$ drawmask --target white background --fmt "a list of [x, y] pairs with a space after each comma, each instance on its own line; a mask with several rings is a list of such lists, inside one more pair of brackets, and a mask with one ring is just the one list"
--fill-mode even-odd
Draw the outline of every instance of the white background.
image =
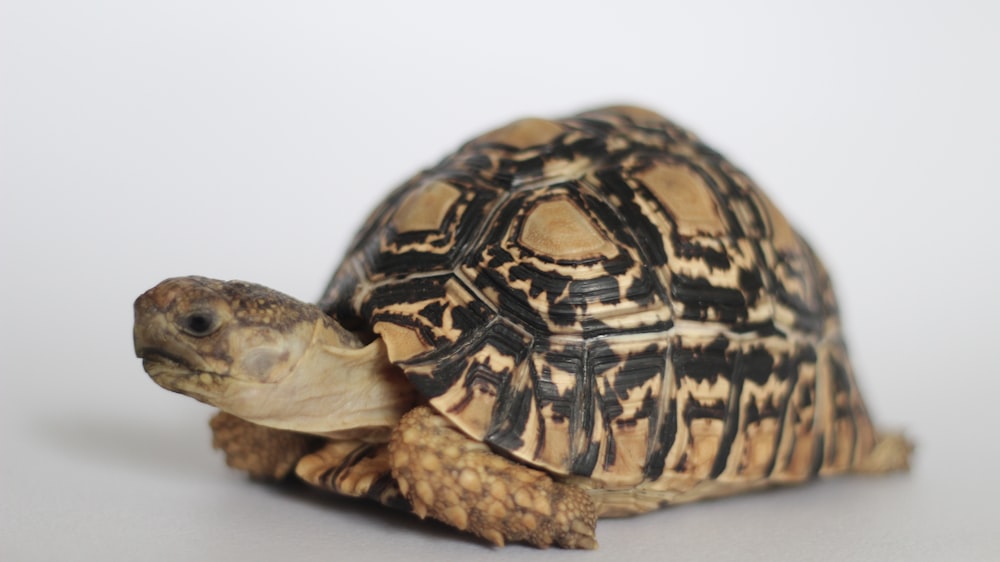
[[[62, 2], [0, 1], [0, 560], [445, 560], [488, 559], [995, 560], [1000, 558], [997, 464], [1000, 459], [998, 325], [1000, 318], [997, 165], [1000, 146], [998, 4], [991, 2], [545, 2], [373, 2], [285, 1]], [[131, 302], [163, 277], [188, 274], [255, 280], [307, 300], [316, 299], [362, 217], [389, 188], [478, 133], [522, 115], [557, 116], [620, 100], [647, 105], [692, 128], [758, 180], [825, 257], [838, 285], [853, 353], [869, 405], [882, 425], [905, 427], [919, 445], [913, 472], [886, 478], [844, 478], [811, 486], [670, 509], [633, 519], [600, 522], [598, 553], [538, 552], [520, 545], [497, 551], [438, 526], [371, 506], [291, 489], [254, 484], [228, 469], [209, 445], [209, 408], [155, 387], [131, 353]]]

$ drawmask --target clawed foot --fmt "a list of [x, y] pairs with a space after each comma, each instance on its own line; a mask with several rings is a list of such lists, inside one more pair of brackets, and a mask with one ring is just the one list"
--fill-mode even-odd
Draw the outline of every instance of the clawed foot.
[[901, 433], [881, 433], [874, 448], [867, 457], [861, 460], [854, 468], [859, 472], [877, 474], [909, 470], [911, 455], [915, 446]]
[[213, 432], [213, 447], [221, 450], [225, 453], [227, 466], [245, 471], [255, 478], [268, 479], [281, 479], [290, 473], [299, 459], [317, 446], [317, 438], [293, 432], [268, 428], [249, 422], [225, 412], [220, 412], [209, 421]]
[[390, 465], [400, 489], [411, 502], [414, 512], [421, 517], [429, 516], [482, 537], [500, 546], [511, 541], [523, 541], [542, 548], [555, 544], [567, 548], [593, 549], [597, 547], [595, 536], [596, 514], [593, 504], [586, 492], [578, 487], [553, 481], [547, 474], [511, 461], [494, 453], [485, 445], [467, 437], [430, 409], [423, 407], [415, 409], [402, 418], [390, 441]]

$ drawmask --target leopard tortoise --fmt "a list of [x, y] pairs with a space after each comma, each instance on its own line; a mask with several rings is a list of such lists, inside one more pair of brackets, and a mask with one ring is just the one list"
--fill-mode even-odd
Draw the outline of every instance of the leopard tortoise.
[[813, 252], [751, 179], [687, 131], [655, 113], [634, 107], [608, 107], [560, 120], [523, 119], [477, 138], [392, 192], [363, 225], [317, 307], [257, 285], [192, 277], [168, 279], [136, 299], [134, 344], [145, 369], [159, 385], [220, 408], [212, 423], [215, 446], [223, 450], [230, 465], [261, 478], [281, 479], [292, 472], [312, 485], [426, 515], [489, 540], [594, 549], [595, 519], [641, 513], [663, 506], [849, 472], [884, 472], [906, 468], [911, 447], [901, 435], [876, 432], [858, 390], [845, 347], [829, 277]]

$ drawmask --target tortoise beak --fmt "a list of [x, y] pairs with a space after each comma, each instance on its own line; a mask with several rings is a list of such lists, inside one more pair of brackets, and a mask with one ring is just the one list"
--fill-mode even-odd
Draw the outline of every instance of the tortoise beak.
[[194, 340], [211, 335], [219, 328], [219, 319], [204, 307], [200, 307], [195, 303], [215, 298], [211, 280], [197, 277], [168, 279], [142, 294], [134, 302], [133, 346], [137, 357], [144, 359], [144, 368], [148, 362], [173, 364], [194, 371], [209, 371], [209, 366], [197, 349]]
[[165, 298], [162, 283], [145, 292], [136, 299], [133, 306], [134, 310], [133, 343], [136, 356], [143, 359], [156, 355], [167, 346], [169, 340], [166, 317], [169, 308], [170, 300]]

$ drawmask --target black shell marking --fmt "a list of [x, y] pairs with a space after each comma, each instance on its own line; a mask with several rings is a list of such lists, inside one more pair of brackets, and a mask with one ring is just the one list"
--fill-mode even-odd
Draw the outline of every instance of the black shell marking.
[[642, 486], [680, 492], [701, 481], [800, 481], [821, 472], [844, 471], [872, 448], [875, 435], [859, 395], [840, 335], [835, 301], [828, 277], [814, 254], [749, 178], [685, 130], [653, 113], [633, 108], [605, 108], [558, 121], [523, 120], [478, 138], [393, 192], [369, 218], [320, 304], [344, 324], [376, 333], [385, 338], [391, 359], [403, 368], [413, 385], [437, 408], [470, 435], [527, 462], [556, 473], [588, 476], [610, 488]]

